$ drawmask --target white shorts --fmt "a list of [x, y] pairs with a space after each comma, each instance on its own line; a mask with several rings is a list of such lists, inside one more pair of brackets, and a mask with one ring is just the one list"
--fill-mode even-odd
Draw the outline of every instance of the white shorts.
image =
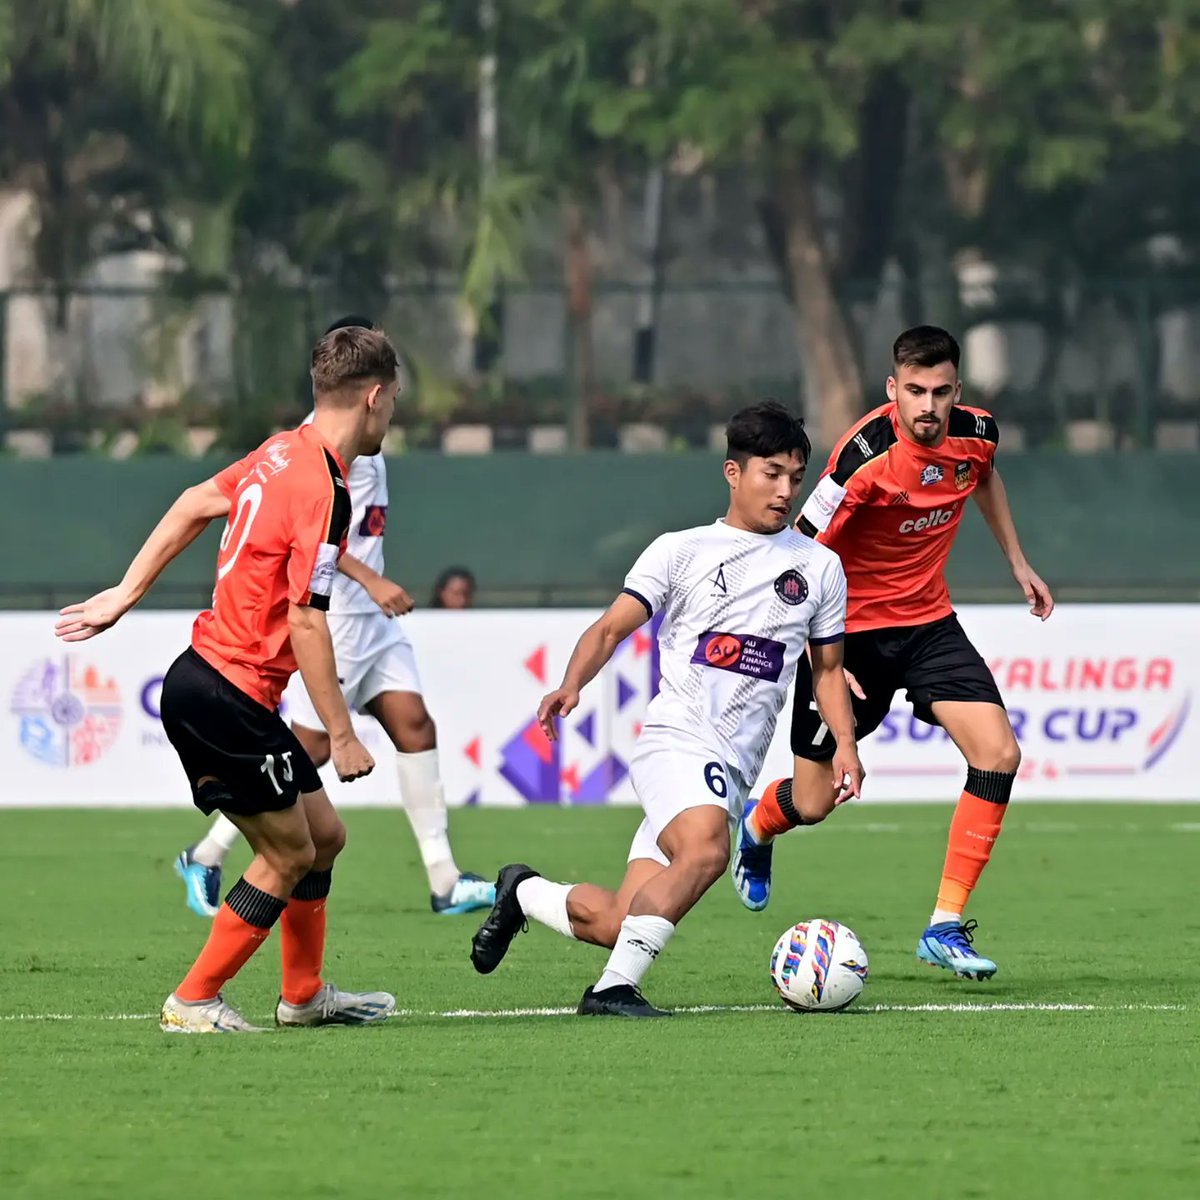
[[704, 805], [715, 805], [725, 810], [731, 825], [740, 820], [749, 790], [740, 773], [726, 762], [723, 752], [714, 750], [698, 737], [677, 730], [648, 725], [640, 734], [630, 768], [631, 783], [646, 816], [634, 836], [627, 860], [650, 859], [666, 866], [669, 860], [658, 845], [659, 836], [675, 817], [686, 810]]
[[[369, 702], [384, 692], [395, 691], [423, 694], [413, 647], [402, 625], [402, 618], [389, 618], [379, 611], [372, 613], [331, 615], [328, 620], [338, 676], [348, 708], [362, 712]], [[290, 680], [285, 696], [286, 719], [299, 725], [316, 730], [324, 729], [298, 672]]]

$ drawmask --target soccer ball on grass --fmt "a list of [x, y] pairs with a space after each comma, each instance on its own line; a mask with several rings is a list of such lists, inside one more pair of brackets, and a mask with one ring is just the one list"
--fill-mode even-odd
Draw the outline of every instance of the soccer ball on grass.
[[843, 1010], [855, 1000], [862, 991], [868, 977], [868, 961], [866, 952], [854, 932], [835, 921], [817, 918], [799, 923], [785, 931], [775, 945], [770, 966], [772, 982], [785, 1004], [797, 1012], [834, 1012]]

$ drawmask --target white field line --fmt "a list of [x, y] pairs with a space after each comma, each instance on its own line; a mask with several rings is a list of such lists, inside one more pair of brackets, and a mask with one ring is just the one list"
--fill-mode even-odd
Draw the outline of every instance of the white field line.
[[[853, 1011], [865, 1013], [970, 1013], [974, 1014], [1028, 1012], [1187, 1012], [1187, 1006], [1150, 1004], [1108, 1005], [1066, 1003], [965, 1003], [890, 1004], [858, 1005]], [[576, 1014], [574, 1007], [528, 1007], [498, 1010], [461, 1009], [440, 1011], [398, 1010], [396, 1016], [432, 1019], [490, 1019], [567, 1016]], [[0, 1014], [0, 1022], [14, 1023], [90, 1021], [111, 1022], [156, 1020], [159, 1013], [79, 1014], [47, 1012]], [[707, 1005], [678, 1007], [674, 1011], [681, 1014], [743, 1013], [774, 1013], [792, 1015], [778, 1004], [750, 1004], [746, 1005]]]

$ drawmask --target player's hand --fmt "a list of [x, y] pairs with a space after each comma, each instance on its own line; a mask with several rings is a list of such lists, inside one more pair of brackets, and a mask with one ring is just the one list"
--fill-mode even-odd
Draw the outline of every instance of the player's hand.
[[1013, 569], [1014, 578], [1021, 587], [1030, 605], [1031, 614], [1045, 621], [1053, 612], [1055, 605], [1050, 589], [1031, 567], [1026, 563]]
[[832, 761], [833, 786], [838, 793], [834, 805], [839, 805], [852, 798], [860, 798], [862, 786], [866, 773], [859, 757], [856, 744], [852, 743], [844, 747], [839, 745]]
[[565, 717], [578, 706], [580, 696], [578, 691], [566, 687], [555, 690], [544, 697], [538, 709], [537, 716], [540, 725], [547, 738], [551, 741], [556, 741], [558, 736], [554, 718]]
[[350, 735], [345, 739], [331, 743], [331, 756], [335, 770], [340, 781], [349, 782], [370, 774], [375, 765], [374, 760], [370, 753], [356, 736]]
[[384, 577], [380, 576], [366, 588], [369, 597], [386, 616], [391, 617], [407, 614], [414, 609], [415, 603], [409, 593], [402, 587]]
[[132, 606], [132, 600], [118, 587], [113, 587], [96, 594], [87, 600], [67, 606], [60, 610], [60, 618], [55, 627], [55, 636], [66, 642], [79, 642], [93, 637], [114, 625]]
[[843, 669], [843, 671], [847, 686], [852, 695], [862, 700], [866, 699], [864, 691], [854, 675], [850, 671]]

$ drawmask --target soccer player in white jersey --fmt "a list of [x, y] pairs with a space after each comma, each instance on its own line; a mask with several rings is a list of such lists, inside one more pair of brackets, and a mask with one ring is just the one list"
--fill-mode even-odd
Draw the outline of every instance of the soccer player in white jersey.
[[624, 880], [616, 893], [591, 883], [553, 883], [525, 864], [509, 864], [498, 874], [496, 903], [472, 942], [472, 963], [481, 974], [494, 971], [529, 917], [567, 936], [612, 949], [605, 970], [580, 1000], [579, 1014], [636, 1017], [667, 1016], [641, 996], [640, 982], [685, 915], [727, 868], [731, 833], [762, 764], [800, 656], [808, 645], [819, 701], [838, 742], [831, 773], [841, 800], [859, 794], [863, 775], [854, 736], [851, 703], [841, 664], [847, 583], [837, 555], [789, 526], [790, 512], [800, 488], [810, 448], [803, 424], [778, 403], [766, 402], [736, 412], [727, 428], [728, 455], [723, 468], [731, 496], [726, 516], [710, 525], [662, 535], [637, 559], [618, 598], [578, 642], [559, 688], [545, 697], [537, 715], [548, 738], [557, 737], [555, 721], [577, 707], [581, 689], [597, 675], [623, 640], [660, 610], [665, 616], [659, 633], [662, 687], [648, 708], [629, 774], [645, 815], [630, 848]]
[[[418, 844], [428, 878], [432, 911], [445, 916], [488, 908], [494, 901], [494, 885], [475, 874], [459, 872], [449, 843], [447, 813], [439, 771], [435, 726], [425, 705], [413, 647], [401, 624], [394, 619], [415, 607], [407, 591], [384, 576], [383, 538], [388, 504], [386, 467], [382, 453], [354, 459], [348, 481], [353, 507], [347, 552], [340, 560], [328, 617], [340, 682], [348, 707], [371, 714], [383, 727], [395, 747], [401, 799]], [[174, 867], [186, 885], [188, 907], [201, 916], [215, 916], [220, 906], [221, 865], [239, 836], [237, 827], [219, 815], [204, 839], [179, 853]], [[331, 759], [330, 740], [298, 674], [292, 679], [285, 697], [293, 731], [318, 769]], [[374, 327], [370, 319], [352, 315], [334, 323], [325, 333], [346, 327]]]

